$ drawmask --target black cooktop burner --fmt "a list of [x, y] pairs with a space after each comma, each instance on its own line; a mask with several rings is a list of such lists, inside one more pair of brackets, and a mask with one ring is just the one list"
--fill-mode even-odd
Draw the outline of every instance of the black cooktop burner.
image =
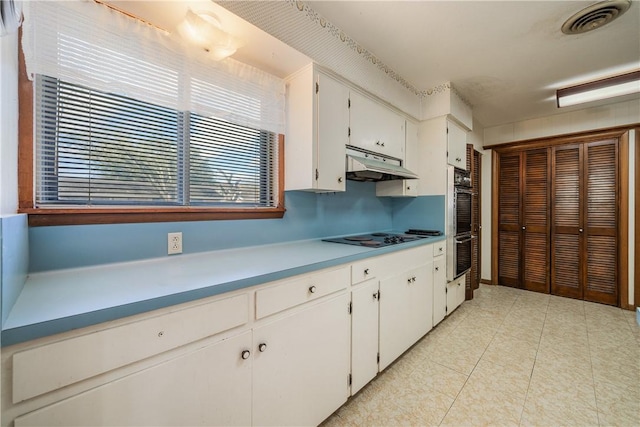
[[377, 233], [339, 237], [340, 238], [323, 239], [323, 241], [370, 247], [383, 247], [413, 241], [423, 238], [427, 236], [404, 234], [396, 234], [392, 233], [376, 232]]

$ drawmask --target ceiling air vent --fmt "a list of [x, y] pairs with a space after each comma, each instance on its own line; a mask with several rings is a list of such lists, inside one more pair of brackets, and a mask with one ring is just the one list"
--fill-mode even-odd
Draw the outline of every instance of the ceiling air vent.
[[581, 10], [569, 18], [561, 27], [563, 33], [568, 34], [578, 34], [590, 31], [601, 27], [609, 23], [617, 18], [627, 11], [631, 5], [631, 0], [612, 0], [599, 2]]

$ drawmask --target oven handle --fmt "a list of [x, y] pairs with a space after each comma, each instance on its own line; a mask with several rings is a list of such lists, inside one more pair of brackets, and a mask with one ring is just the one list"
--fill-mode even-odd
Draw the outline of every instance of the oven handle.
[[466, 243], [470, 241], [476, 237], [474, 236], [473, 235], [468, 238], [463, 240], [457, 240], [456, 238], [455, 243], [457, 244], [461, 244]]
[[473, 195], [474, 194], [472, 190], [471, 189], [456, 187], [454, 187], [454, 191], [456, 194], [460, 193]]

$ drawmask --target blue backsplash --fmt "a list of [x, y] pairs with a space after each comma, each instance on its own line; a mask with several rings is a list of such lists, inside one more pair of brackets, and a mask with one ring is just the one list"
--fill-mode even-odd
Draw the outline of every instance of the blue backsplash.
[[23, 288], [27, 273], [28, 267], [28, 238], [27, 215], [12, 215], [0, 217], [0, 284], [1, 290], [0, 317], [3, 324]]
[[444, 230], [444, 196], [428, 196], [409, 199], [378, 198], [375, 194], [375, 184], [347, 181], [347, 192], [322, 194], [294, 191], [285, 193], [285, 205], [287, 210], [283, 219], [128, 224], [33, 227], [29, 229], [29, 272], [35, 272], [160, 257], [166, 256], [167, 232], [183, 232], [183, 254], [264, 244], [384, 230], [403, 230], [407, 228], [432, 228]]

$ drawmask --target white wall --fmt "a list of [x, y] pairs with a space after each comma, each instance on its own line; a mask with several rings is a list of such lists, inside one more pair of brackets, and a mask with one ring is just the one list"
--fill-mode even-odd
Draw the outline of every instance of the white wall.
[[[511, 142], [608, 128], [618, 126], [635, 124], [640, 122], [640, 99], [617, 103], [574, 111], [541, 118], [523, 121], [484, 129], [484, 146]], [[485, 209], [491, 205], [491, 150], [486, 150], [483, 160], [483, 246], [482, 278], [490, 278], [490, 209]], [[629, 167], [629, 190], [630, 194], [629, 215], [629, 246], [630, 250], [629, 267], [629, 304], [633, 304], [634, 298], [634, 291], [633, 286], [635, 276], [633, 258], [633, 251], [635, 234], [634, 219], [634, 198], [636, 193], [634, 175], [634, 151], [630, 146]], [[633, 145], [635, 140], [632, 133], [629, 146]]]
[[18, 35], [16, 33], [0, 37], [0, 216], [4, 215], [15, 214], [17, 210], [18, 197], [17, 192], [17, 170], [18, 104], [17, 78], [18, 74]]

